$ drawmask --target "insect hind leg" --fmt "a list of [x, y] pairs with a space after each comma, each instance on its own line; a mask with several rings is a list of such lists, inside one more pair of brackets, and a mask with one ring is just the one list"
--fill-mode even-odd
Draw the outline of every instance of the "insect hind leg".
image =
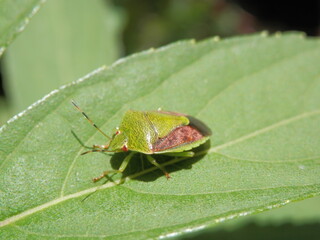
[[175, 157], [192, 157], [196, 154], [195, 153], [191, 151], [188, 151], [184, 152], [173, 152], [163, 153], [162, 155], [170, 156]]
[[165, 175], [167, 179], [171, 178], [169, 174], [165, 169], [165, 168], [158, 163], [157, 163], [155, 159], [149, 155], [145, 156], [147, 157], [147, 159], [149, 162], [157, 167], [162, 170]]

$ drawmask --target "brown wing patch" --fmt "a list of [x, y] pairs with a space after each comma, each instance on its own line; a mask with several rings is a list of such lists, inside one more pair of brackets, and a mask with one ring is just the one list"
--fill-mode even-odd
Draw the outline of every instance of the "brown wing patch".
[[155, 142], [153, 146], [153, 150], [154, 152], [158, 152], [173, 148], [184, 144], [193, 142], [199, 140], [204, 137], [201, 133], [200, 131], [193, 127], [188, 125], [189, 126], [182, 126], [175, 129], [165, 137], [159, 139]]

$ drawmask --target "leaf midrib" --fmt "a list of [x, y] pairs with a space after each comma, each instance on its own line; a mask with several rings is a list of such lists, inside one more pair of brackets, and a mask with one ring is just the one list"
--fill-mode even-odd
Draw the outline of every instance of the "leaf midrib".
[[[230, 211], [226, 213], [217, 215], [213, 224], [209, 222], [212, 222], [212, 217], [210, 216], [205, 217], [196, 219], [188, 223], [189, 225], [193, 225], [191, 228], [193, 230], [199, 229], [199, 220], [202, 224], [203, 228], [208, 225], [213, 225], [220, 222], [224, 222], [227, 220], [233, 219], [237, 217], [249, 215], [257, 212], [261, 212], [282, 206], [286, 205], [292, 201], [289, 200], [285, 200], [278, 203], [271, 204], [267, 206], [261, 205], [263, 206], [258, 206], [256, 210], [252, 210], [252, 208], [247, 208], [240, 212]], [[111, 237], [120, 236], [126, 236], [129, 234], [144, 232], [150, 231], [161, 230], [164, 228], [173, 227], [180, 227], [180, 231], [176, 230], [172, 231], [169, 231], [169, 233], [159, 236], [159, 238], [164, 237], [175, 234], [182, 234], [186, 228], [184, 222], [179, 224], [166, 226], [155, 228], [150, 228], [146, 230], [142, 230], [130, 231], [122, 234], [104, 235], [91, 235], [86, 234], [80, 235], [59, 235], [45, 234], [41, 234], [27, 230], [26, 230], [19, 226], [14, 224], [13, 226], [23, 232], [36, 235], [36, 236], [59, 237], [104, 237], [102, 238], [113, 236]], [[190, 232], [190, 226], [188, 227], [188, 232]], [[311, 196], [315, 194], [310, 193]]]
[[[134, 174], [123, 179], [117, 180], [116, 181], [107, 183], [101, 186], [91, 188], [78, 192], [58, 198], [44, 204], [38, 206], [34, 208], [29, 209], [21, 213], [14, 216], [8, 218], [0, 222], [0, 228], [9, 225], [18, 221], [24, 218], [40, 211], [68, 200], [76, 198], [93, 193], [99, 190], [107, 189], [122, 184], [122, 183], [132, 179], [143, 175], [146, 173], [153, 171], [158, 168], [153, 167], [137, 174]], [[244, 191], [257, 191], [269, 189], [297, 188], [303, 187], [307, 187], [320, 186], [320, 184], [308, 184], [310, 185], [288, 186], [274, 187], [270, 188], [254, 189], [236, 190], [224, 193], [234, 193]], [[176, 159], [171, 161], [166, 162], [163, 166], [170, 165], [174, 162], [182, 161], [182, 159]], [[220, 194], [225, 192], [213, 192], [215, 193], [195, 194], [190, 195], [192, 196], [197, 195]], [[320, 193], [316, 192], [311, 194], [318, 195]], [[188, 195], [173, 195], [176, 196], [190, 196]], [[147, 194], [155, 195], [157, 194], [151, 193], [146, 193]], [[125, 188], [129, 189], [126, 185]], [[166, 195], [169, 196], [171, 195]]]
[[286, 125], [299, 120], [302, 119], [314, 116], [320, 114], [320, 109], [310, 112], [305, 112], [301, 114], [279, 121], [273, 124], [243, 136], [239, 138], [235, 139], [223, 144], [210, 148], [208, 152], [211, 153], [211, 152], [215, 152], [219, 153], [218, 149], [219, 150], [225, 148], [246, 140], [249, 139], [259, 136], [259, 135], [267, 132], [282, 126], [286, 126]]

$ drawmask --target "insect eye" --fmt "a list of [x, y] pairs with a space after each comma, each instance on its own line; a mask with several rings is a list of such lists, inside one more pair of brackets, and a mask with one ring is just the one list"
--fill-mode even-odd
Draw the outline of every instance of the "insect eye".
[[120, 131], [118, 129], [115, 134], [116, 135], [120, 134]]
[[126, 152], [128, 151], [128, 149], [126, 145], [125, 144], [122, 148], [123, 151]]

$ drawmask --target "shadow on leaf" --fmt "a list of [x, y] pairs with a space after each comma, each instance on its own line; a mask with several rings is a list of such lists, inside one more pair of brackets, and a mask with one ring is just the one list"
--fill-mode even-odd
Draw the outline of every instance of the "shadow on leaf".
[[[134, 175], [139, 175], [133, 179], [146, 182], [154, 181], [160, 177], [165, 177], [163, 172], [159, 169], [158, 169], [147, 160], [145, 154], [137, 153], [133, 157], [123, 173], [122, 178]], [[195, 156], [189, 158], [183, 157], [176, 157], [168, 156], [161, 154], [156, 154], [152, 155], [156, 160], [159, 164], [164, 165], [166, 170], [169, 174], [183, 169], [191, 169], [193, 164], [201, 160], [206, 154], [210, 147], [210, 140], [198, 147], [192, 150], [195, 154]], [[102, 172], [108, 170], [118, 170], [121, 164], [128, 153], [127, 152], [113, 153], [99, 153], [102, 154], [112, 154], [111, 163], [112, 169], [103, 169]], [[86, 146], [77, 135], [74, 131], [71, 131], [72, 134], [81, 146], [87, 149], [92, 149], [92, 147]], [[112, 182], [114, 181], [113, 176], [117, 174], [111, 174], [113, 175], [106, 176], [104, 180], [102, 178], [101, 180], [104, 184], [110, 181]], [[152, 172], [147, 170], [153, 168], [155, 169]], [[172, 164], [168, 164], [169, 162], [173, 162]], [[141, 175], [138, 174], [141, 173]]]
[[[159, 164], [164, 165], [166, 170], [169, 174], [183, 169], [191, 169], [193, 164], [199, 161], [203, 158], [210, 147], [210, 141], [208, 141], [197, 148], [193, 149], [195, 156], [188, 158], [178, 158], [164, 155], [160, 154], [154, 154], [153, 156]], [[147, 182], [154, 181], [160, 177], [165, 177], [162, 171], [158, 169], [153, 165], [147, 161], [145, 154], [139, 154], [134, 155], [134, 156], [129, 164], [125, 170], [123, 174], [123, 178], [136, 174], [140, 173], [142, 174], [133, 179]], [[113, 169], [119, 169], [120, 166], [127, 153], [115, 153], [111, 159], [111, 165]], [[151, 168], [156, 168], [154, 171], [143, 173]], [[174, 163], [167, 165], [171, 161], [175, 162]]]
[[261, 226], [254, 223], [250, 223], [238, 229], [232, 231], [222, 230], [211, 230], [204, 231], [197, 233], [191, 234], [187, 236], [179, 238], [177, 239], [190, 240], [211, 239], [234, 240], [240, 240], [244, 239], [249, 240], [259, 239], [264, 240], [270, 239], [277, 240], [289, 240], [293, 239], [302, 240], [306, 239], [310, 240], [314, 240], [319, 239], [319, 233], [320, 225], [319, 223], [299, 225], [295, 225], [287, 223], [280, 226], [269, 226], [271, 225]]

